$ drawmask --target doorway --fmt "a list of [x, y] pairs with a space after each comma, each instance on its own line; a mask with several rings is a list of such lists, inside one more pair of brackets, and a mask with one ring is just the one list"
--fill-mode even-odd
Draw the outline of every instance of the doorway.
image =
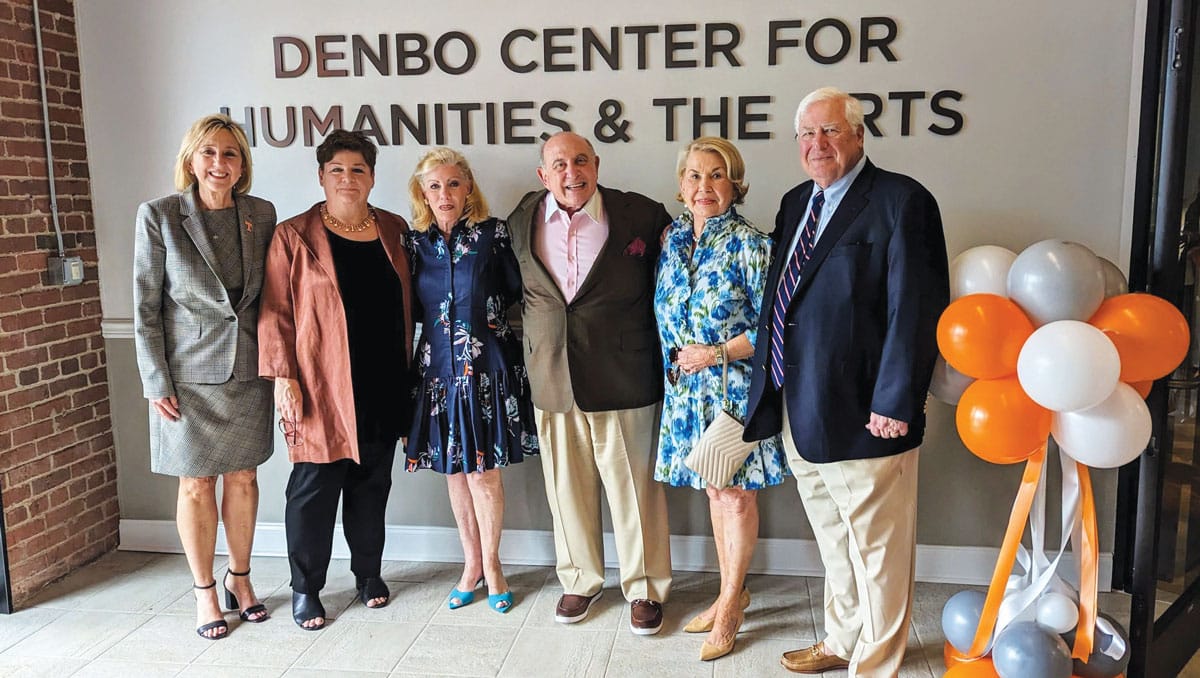
[[1129, 678], [1175, 676], [1200, 648], [1200, 530], [1200, 426], [1196, 425], [1200, 390], [1200, 236], [1200, 99], [1200, 83], [1194, 82], [1200, 69], [1194, 47], [1198, 15], [1191, 0], [1151, 0], [1148, 4], [1130, 267], [1130, 290], [1153, 293], [1174, 303], [1189, 321], [1193, 340], [1187, 357], [1172, 376], [1157, 381], [1148, 399], [1155, 430], [1145, 454], [1120, 471], [1113, 586], [1131, 593]]

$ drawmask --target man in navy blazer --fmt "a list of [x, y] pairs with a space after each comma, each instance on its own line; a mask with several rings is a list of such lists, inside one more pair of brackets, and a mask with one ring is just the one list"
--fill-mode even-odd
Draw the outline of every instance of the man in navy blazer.
[[904, 656], [910, 623], [915, 545], [918, 449], [925, 429], [925, 399], [936, 354], [936, 321], [949, 300], [948, 267], [941, 219], [935, 198], [914, 179], [877, 168], [864, 155], [863, 107], [856, 99], [835, 88], [821, 88], [802, 99], [795, 120], [801, 163], [811, 180], [794, 187], [782, 199], [773, 235], [775, 249], [760, 320], [745, 432], [746, 440], [758, 440], [780, 432], [826, 571], [825, 598], [825, 638], [812, 647], [785, 653], [780, 662], [793, 672], [814, 673], [848, 667], [851, 676], [896, 676]]

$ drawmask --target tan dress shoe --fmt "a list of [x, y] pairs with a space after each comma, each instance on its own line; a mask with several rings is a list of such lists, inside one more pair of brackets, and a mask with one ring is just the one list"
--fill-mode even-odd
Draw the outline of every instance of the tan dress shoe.
[[700, 654], [700, 661], [711, 661], [729, 654], [734, 648], [737, 633], [745, 619], [744, 612], [739, 618], [732, 634], [729, 638], [727, 642], [718, 644], [710, 644], [707, 640], [702, 643]]
[[[707, 633], [712, 630], [715, 618], [704, 619], [701, 615], [696, 615], [683, 627], [683, 631], [687, 633]], [[750, 592], [744, 587], [741, 592], [739, 602], [742, 610], [748, 609], [750, 602]]]
[[825, 653], [822, 641], [808, 648], [786, 652], [782, 656], [780, 662], [782, 666], [792, 672], [810, 674], [814, 674], [836, 669], [843, 669], [849, 667], [849, 661], [835, 655]]

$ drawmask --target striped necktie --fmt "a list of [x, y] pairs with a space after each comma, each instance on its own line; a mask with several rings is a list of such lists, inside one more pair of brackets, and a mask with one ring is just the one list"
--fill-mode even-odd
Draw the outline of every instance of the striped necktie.
[[777, 389], [782, 389], [784, 373], [784, 320], [788, 307], [798, 285], [803, 267], [811, 256], [817, 227], [824, 201], [823, 191], [818, 191], [813, 197], [810, 210], [793, 255], [782, 274], [773, 305], [772, 322], [770, 341], [770, 366], [772, 382]]

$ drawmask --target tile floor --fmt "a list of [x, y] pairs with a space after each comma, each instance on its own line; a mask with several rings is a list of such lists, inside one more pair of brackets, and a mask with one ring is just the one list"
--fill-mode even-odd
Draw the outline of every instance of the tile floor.
[[[553, 608], [561, 591], [551, 567], [509, 566], [506, 571], [517, 602], [509, 615], [498, 615], [479, 602], [451, 612], [443, 603], [462, 566], [449, 563], [386, 562], [383, 574], [394, 594], [391, 604], [380, 610], [368, 610], [356, 600], [347, 560], [334, 561], [322, 599], [332, 619], [323, 632], [303, 632], [291, 622], [289, 576], [285, 558], [255, 558], [253, 582], [275, 617], [264, 624], [246, 624], [229, 613], [230, 635], [221, 641], [207, 641], [195, 635], [193, 597], [183, 556], [119, 551], [111, 553], [50, 587], [17, 613], [0, 617], [0, 676], [140, 678], [144, 676], [381, 678], [387, 676], [652, 676], [659, 678], [678, 676], [792, 676], [777, 663], [781, 652], [810, 644], [819, 636], [821, 579], [752, 574], [748, 583], [754, 597], [734, 653], [709, 664], [697, 660], [702, 636], [681, 633], [680, 627], [713, 598], [719, 582], [715, 573], [677, 573], [662, 633], [640, 638], [628, 632], [628, 607], [621, 598], [613, 571], [591, 618], [569, 627], [553, 622]], [[942, 675], [941, 607], [962, 585], [918, 584], [909, 650], [900, 676], [928, 678]], [[1101, 608], [1119, 618], [1127, 617], [1127, 597], [1117, 594], [1101, 594]], [[824, 675], [841, 678], [846, 672], [831, 672]]]

